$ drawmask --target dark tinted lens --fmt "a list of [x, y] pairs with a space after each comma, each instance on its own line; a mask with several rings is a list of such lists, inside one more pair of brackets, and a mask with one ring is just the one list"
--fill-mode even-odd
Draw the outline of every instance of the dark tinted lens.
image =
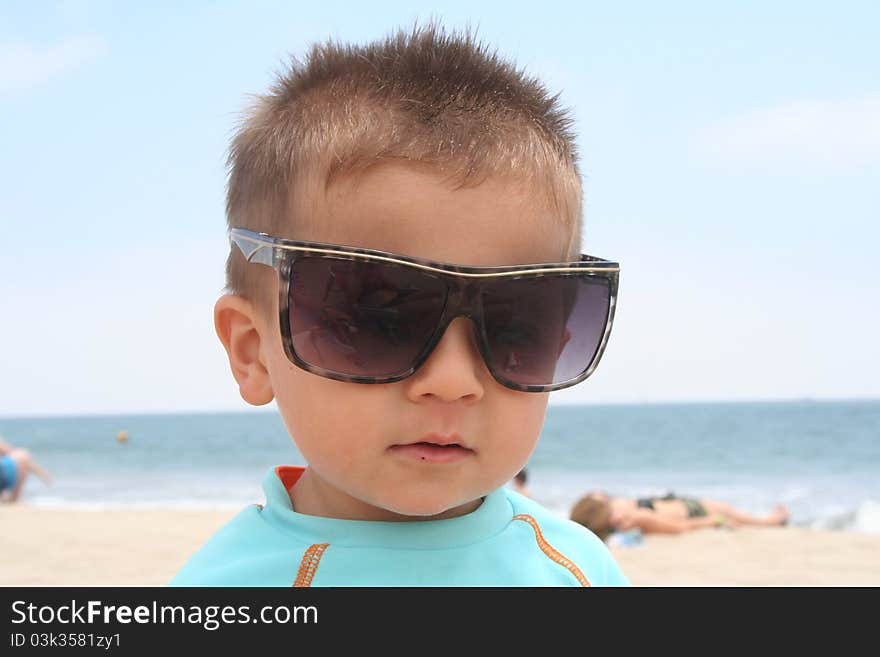
[[586, 276], [549, 275], [538, 277], [501, 280], [487, 284], [482, 297], [486, 336], [491, 356], [490, 367], [497, 376], [521, 385], [547, 385], [572, 380], [587, 370], [595, 356], [603, 335], [610, 306], [610, 288], [607, 280]]
[[291, 337], [296, 355], [307, 363], [342, 374], [371, 377], [391, 377], [404, 373], [411, 367], [437, 327], [445, 303], [446, 287], [443, 281], [417, 269], [386, 263], [308, 256], [293, 262], [289, 296]]

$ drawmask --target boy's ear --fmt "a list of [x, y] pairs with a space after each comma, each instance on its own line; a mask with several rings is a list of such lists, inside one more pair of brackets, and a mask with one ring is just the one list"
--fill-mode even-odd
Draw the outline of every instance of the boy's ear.
[[258, 323], [257, 310], [249, 300], [237, 295], [224, 295], [216, 303], [214, 309], [214, 318], [215, 330], [227, 353], [233, 375], [239, 385], [240, 394], [244, 400], [253, 405], [264, 405], [273, 400], [274, 396], [268, 371], [262, 359], [263, 332], [265, 324]]

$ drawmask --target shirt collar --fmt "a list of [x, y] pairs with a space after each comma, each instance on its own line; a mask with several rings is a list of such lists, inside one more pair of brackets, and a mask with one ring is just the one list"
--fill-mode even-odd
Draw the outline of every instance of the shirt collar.
[[487, 495], [480, 506], [469, 514], [449, 519], [417, 521], [365, 521], [328, 518], [297, 513], [293, 508], [288, 491], [305, 469], [297, 466], [280, 466], [270, 470], [263, 479], [263, 487], [266, 497], [266, 505], [262, 513], [267, 522], [281, 530], [298, 536], [305, 541], [313, 543], [326, 543], [348, 547], [381, 547], [411, 549], [437, 549], [459, 547], [479, 542], [500, 533], [511, 521], [513, 510], [503, 490], [499, 488]]

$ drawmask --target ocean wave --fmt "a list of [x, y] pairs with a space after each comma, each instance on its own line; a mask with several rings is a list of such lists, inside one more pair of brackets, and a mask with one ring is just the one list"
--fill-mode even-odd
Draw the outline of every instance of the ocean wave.
[[117, 501], [90, 501], [65, 499], [60, 497], [42, 496], [35, 496], [26, 501], [27, 506], [44, 509], [60, 509], [74, 511], [98, 512], [112, 510], [178, 510], [201, 511], [232, 511], [239, 510], [254, 502], [217, 501], [191, 498], [130, 501], [123, 502]]
[[[100, 501], [64, 498], [60, 496], [36, 495], [26, 500], [27, 506], [38, 508], [97, 512], [109, 510], [149, 510], [236, 511], [255, 503], [265, 503], [262, 499], [237, 498], [213, 499], [186, 496], [177, 498], [126, 500], [108, 500]], [[874, 533], [880, 533], [880, 500], [869, 499], [861, 502], [855, 508], [844, 510], [839, 506], [823, 509], [814, 515], [804, 513], [801, 518], [792, 518], [792, 525], [814, 529]], [[554, 513], [563, 518], [568, 518], [569, 500], [556, 499], [538, 500]]]
[[822, 518], [818, 518], [811, 523], [811, 528], [851, 531], [870, 533], [880, 533], [880, 501], [872, 500], [864, 500], [855, 510]]

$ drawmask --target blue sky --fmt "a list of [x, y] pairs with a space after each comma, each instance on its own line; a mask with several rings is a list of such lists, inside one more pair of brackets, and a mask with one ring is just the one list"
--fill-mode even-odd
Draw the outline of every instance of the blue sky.
[[451, 29], [471, 25], [498, 52], [542, 79], [573, 112], [585, 177], [585, 251], [621, 262], [620, 306], [603, 365], [586, 383], [551, 395], [551, 404], [766, 399], [880, 398], [880, 266], [877, 255], [880, 232], [880, 4], [869, 2], [697, 2], [387, 3], [193, 2], [189, 3], [21, 2], [0, 5], [0, 229], [0, 416], [244, 409], [212, 326], [212, 305], [223, 287], [225, 159], [227, 142], [248, 94], [263, 92], [284, 60], [327, 38], [362, 42], [434, 17]]

